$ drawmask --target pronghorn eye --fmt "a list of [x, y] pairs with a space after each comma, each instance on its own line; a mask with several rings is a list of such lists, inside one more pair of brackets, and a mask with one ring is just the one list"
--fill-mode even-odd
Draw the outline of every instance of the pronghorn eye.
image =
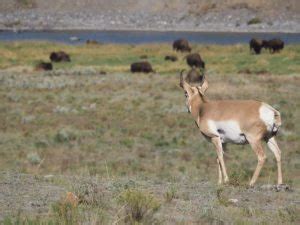
[[185, 90], [185, 96], [187, 99], [188, 95], [188, 94]]

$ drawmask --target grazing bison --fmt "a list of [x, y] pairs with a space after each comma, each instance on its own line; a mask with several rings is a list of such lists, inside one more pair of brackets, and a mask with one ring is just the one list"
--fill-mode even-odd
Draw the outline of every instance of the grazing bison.
[[191, 53], [193, 54], [190, 54], [186, 56], [186, 60], [187, 64], [191, 67], [203, 68], [203, 69], [205, 68], [205, 64], [200, 55], [201, 54], [195, 53]]
[[254, 38], [252, 38], [249, 43], [250, 48], [250, 52], [254, 51], [256, 54], [260, 54], [261, 52], [261, 50], [263, 46], [263, 43], [266, 41], [262, 41], [258, 39]]
[[86, 44], [91, 44], [93, 45], [96, 44], [94, 45], [99, 44], [96, 40], [92, 40], [88, 39], [86, 42]]
[[142, 55], [141, 54], [140, 59], [147, 59], [149, 57], [146, 55]]
[[66, 53], [62, 51], [58, 51], [60, 52], [52, 52], [50, 55], [50, 60], [53, 62], [70, 62], [71, 60], [70, 61], [70, 56]]
[[131, 72], [133, 73], [138, 72], [147, 73], [154, 72], [150, 63], [146, 61], [142, 61], [144, 62], [136, 62], [131, 64]]
[[188, 41], [185, 39], [177, 39], [179, 40], [175, 40], [173, 43], [173, 50], [184, 52], [191, 52], [191, 48]]
[[185, 76], [185, 81], [189, 83], [192, 86], [200, 86], [202, 87], [202, 91], [204, 92], [206, 91], [208, 87], [208, 83], [205, 77], [205, 74], [201, 72], [201, 69], [196, 68], [192, 68], [187, 74], [186, 78]]
[[270, 50], [270, 52], [274, 53], [279, 52], [284, 48], [284, 42], [282, 40], [278, 39], [272, 39], [268, 41], [263, 41], [263, 47]]
[[53, 69], [52, 63], [45, 62], [41, 61], [43, 62], [39, 62], [36, 66], [35, 69], [37, 70], [41, 70], [48, 71]]
[[186, 82], [191, 83], [198, 83], [202, 81], [203, 77], [199, 69], [197, 68], [192, 68], [192, 69], [188, 71], [186, 78], [185, 77]]
[[178, 58], [176, 56], [168, 55], [166, 57], [165, 55], [165, 60], [168, 61], [170, 61], [174, 62], [178, 60]]

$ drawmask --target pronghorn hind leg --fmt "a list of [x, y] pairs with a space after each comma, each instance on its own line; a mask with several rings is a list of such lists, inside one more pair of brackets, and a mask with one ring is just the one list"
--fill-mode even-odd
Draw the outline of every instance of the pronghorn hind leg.
[[221, 165], [219, 160], [217, 156], [218, 171], [218, 183], [220, 186], [223, 182], [223, 179], [222, 174]]
[[214, 137], [210, 139], [215, 146], [218, 158], [219, 170], [219, 182], [220, 180], [220, 171], [222, 176], [222, 172], [223, 174], [224, 181], [226, 184], [229, 180], [226, 169], [223, 156], [223, 150], [221, 141], [219, 137]]
[[267, 142], [267, 145], [270, 150], [274, 153], [277, 163], [278, 177], [278, 179], [277, 184], [280, 185], [282, 184], [282, 178], [281, 161], [281, 150], [279, 148], [275, 139], [275, 137], [270, 138]]
[[253, 186], [255, 183], [259, 175], [265, 161], [266, 157], [265, 153], [260, 140], [258, 140], [252, 141], [248, 139], [249, 142], [252, 148], [256, 154], [258, 159], [258, 161], [257, 166], [250, 182], [250, 186]]

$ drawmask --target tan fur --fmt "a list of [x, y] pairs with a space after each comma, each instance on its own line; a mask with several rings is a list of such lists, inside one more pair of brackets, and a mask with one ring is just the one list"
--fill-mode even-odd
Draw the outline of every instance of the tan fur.
[[238, 122], [242, 131], [248, 133], [254, 134], [258, 138], [262, 138], [267, 132], [265, 124], [259, 118], [259, 108], [262, 103], [257, 101], [251, 100], [240, 101], [232, 100], [210, 101], [206, 100], [206, 102], [201, 103], [200, 98], [198, 100], [194, 99], [191, 103], [192, 107], [192, 114], [199, 126], [201, 131], [205, 133], [210, 131], [206, 130], [208, 120], [222, 121], [227, 120], [234, 120]]

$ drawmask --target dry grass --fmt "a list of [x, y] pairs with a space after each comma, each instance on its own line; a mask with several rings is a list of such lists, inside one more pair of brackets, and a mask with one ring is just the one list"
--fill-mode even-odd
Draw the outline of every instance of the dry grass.
[[[70, 181], [75, 191], [85, 203], [80, 205], [75, 211], [86, 222], [90, 217], [101, 218], [109, 223], [119, 220], [124, 208], [116, 200], [121, 193], [131, 187], [151, 193], [162, 202], [161, 209], [154, 215], [154, 219], [164, 224], [221, 223], [242, 223], [251, 224], [252, 219], [259, 223], [279, 222], [296, 223], [298, 209], [293, 201], [299, 197], [299, 127], [300, 120], [299, 109], [299, 65], [295, 63], [299, 57], [299, 46], [289, 46], [280, 54], [272, 55], [265, 53], [259, 56], [249, 54], [248, 46], [194, 46], [207, 62], [207, 75], [210, 85], [207, 95], [212, 99], [258, 99], [269, 103], [282, 112], [283, 126], [278, 136], [279, 145], [282, 149], [284, 181], [297, 191], [290, 193], [280, 193], [260, 191], [252, 192], [244, 187], [248, 183], [257, 162], [255, 155], [248, 146], [229, 146], [226, 161], [234, 186], [225, 187], [221, 199], [239, 198], [240, 205], [221, 205], [217, 195], [217, 168], [214, 149], [199, 133], [184, 106], [184, 95], [178, 85], [178, 70], [185, 67], [183, 60], [176, 63], [164, 62], [162, 56], [172, 51], [167, 45], [116, 46], [110, 45], [101, 45], [97, 47], [53, 45], [46, 43], [15, 43], [13, 44], [1, 44], [0, 66], [7, 69], [0, 72], [0, 169], [8, 171], [14, 170], [31, 174], [42, 175], [48, 174], [61, 175], [67, 180], [74, 175], [93, 178], [98, 177], [104, 180], [94, 185], [108, 184], [103, 194], [93, 185], [86, 185], [85, 181]], [[32, 66], [37, 59], [46, 59], [50, 51], [62, 49], [70, 53], [73, 60], [72, 64], [54, 65], [59, 69], [51, 73], [14, 71], [10, 68]], [[147, 54], [157, 71], [164, 74], [126, 74], [129, 62], [136, 60], [142, 54]], [[266, 150], [268, 158], [257, 184], [274, 184], [276, 180], [276, 164], [272, 154]], [[99, 76], [97, 71], [103, 69], [117, 72]], [[252, 74], [237, 73], [240, 69], [250, 68]], [[255, 74], [258, 69], [265, 69], [269, 73]], [[60, 186], [67, 181], [56, 181]], [[108, 194], [109, 198], [102, 198]]]

